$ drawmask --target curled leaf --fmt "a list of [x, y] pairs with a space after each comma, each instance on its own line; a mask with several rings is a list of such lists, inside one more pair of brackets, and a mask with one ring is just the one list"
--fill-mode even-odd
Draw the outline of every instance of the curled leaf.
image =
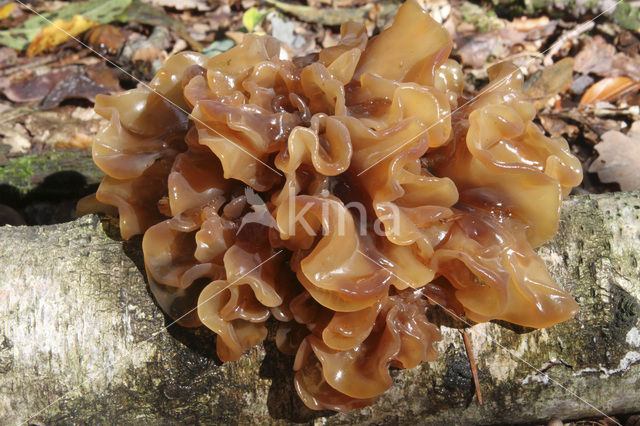
[[573, 70], [574, 62], [573, 58], [565, 58], [545, 69], [537, 76], [532, 77], [531, 82], [527, 81], [525, 94], [528, 95], [533, 102], [536, 109], [542, 109], [550, 98], [551, 98], [565, 91], [570, 88], [573, 81]]
[[19, 103], [34, 102], [39, 102], [61, 81], [65, 79], [71, 73], [71, 69], [63, 69], [49, 72], [45, 74], [37, 76], [33, 78], [12, 82], [3, 92], [6, 97], [13, 102]]
[[627, 77], [607, 77], [595, 83], [585, 92], [580, 101], [580, 104], [594, 104], [599, 101], [609, 101], [615, 99], [622, 94], [628, 91], [640, 88], [640, 83], [633, 80]]
[[5, 19], [10, 16], [13, 11], [15, 8], [15, 4], [13, 3], [8, 3], [1, 6], [0, 7], [0, 20]]
[[104, 94], [113, 93], [113, 89], [94, 82], [89, 76], [79, 73], [74, 73], [58, 83], [47, 95], [42, 102], [42, 109], [49, 109], [57, 106], [66, 99], [77, 98], [81, 98], [89, 100], [93, 102], [97, 94]]
[[183, 10], [196, 10], [200, 12], [208, 11], [212, 9], [212, 4], [210, 4], [205, 0], [152, 0], [147, 2], [156, 7], [167, 7], [182, 11]]
[[640, 189], [640, 121], [636, 121], [631, 127], [627, 135], [615, 130], [609, 131], [602, 135], [602, 141], [595, 146], [600, 156], [591, 164], [589, 170], [592, 174], [596, 171], [601, 181], [607, 183], [616, 182], [620, 184], [621, 190], [628, 191]]
[[98, 25], [98, 22], [87, 19], [80, 15], [75, 15], [72, 20], [68, 21], [60, 20], [56, 20], [50, 25], [42, 29], [30, 44], [26, 52], [27, 56], [34, 56], [41, 52], [48, 50], [62, 43], [67, 41], [89, 29]]
[[122, 34], [121, 29], [113, 25], [107, 24], [106, 25], [102, 25], [90, 31], [86, 39], [89, 45], [100, 52], [108, 54], [114, 55], [121, 49], [127, 38]]
[[117, 19], [123, 22], [135, 21], [147, 25], [155, 27], [161, 26], [169, 29], [173, 31], [186, 41], [194, 50], [201, 51], [202, 47], [199, 42], [193, 39], [184, 25], [180, 20], [168, 14], [162, 9], [138, 0], [129, 0], [130, 4]]
[[25, 21], [19, 26], [5, 30], [0, 31], [0, 44], [11, 47], [17, 50], [22, 50], [27, 47], [42, 30], [58, 20], [63, 21], [72, 21], [76, 15], [81, 15], [84, 19], [102, 24], [111, 22], [129, 6], [132, 0], [90, 0], [86, 1], [73, 2], [53, 12], [42, 13], [36, 16], [33, 16]]
[[[271, 4], [283, 12], [291, 14], [295, 16], [299, 19], [306, 22], [316, 23], [329, 26], [337, 26], [350, 21], [358, 22], [362, 23], [366, 22], [370, 12], [373, 9], [374, 3], [363, 7], [346, 8], [322, 8], [292, 4], [283, 1], [273, 0], [266, 0], [266, 3]], [[380, 5], [381, 10], [376, 16], [377, 19], [383, 20], [388, 17], [396, 14], [399, 6], [394, 1]]]
[[242, 20], [244, 26], [249, 32], [253, 32], [255, 28], [258, 24], [263, 21], [267, 14], [274, 10], [273, 7], [264, 13], [260, 13], [256, 7], [252, 7], [246, 11], [243, 15]]

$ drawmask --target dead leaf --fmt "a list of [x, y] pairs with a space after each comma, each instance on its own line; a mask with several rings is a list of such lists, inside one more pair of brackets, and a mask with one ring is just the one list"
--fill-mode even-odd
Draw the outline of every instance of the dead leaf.
[[241, 16], [236, 12], [231, 10], [230, 6], [227, 4], [221, 4], [212, 11], [208, 12], [204, 15], [200, 15], [182, 14], [181, 19], [190, 32], [191, 32], [194, 26], [199, 23], [206, 25], [209, 32], [216, 33], [229, 29], [234, 21], [240, 26], [241, 20]]
[[[330, 26], [338, 26], [346, 22], [352, 21], [364, 23], [367, 19], [371, 10], [375, 8], [375, 4], [370, 3], [366, 6], [358, 8], [318, 8], [307, 6], [292, 4], [283, 1], [271, 0], [265, 0], [267, 3], [272, 5], [284, 12], [292, 14], [302, 21], [315, 23]], [[382, 10], [376, 12], [376, 20], [384, 20], [389, 17], [395, 16], [398, 9], [399, 5], [390, 2], [382, 5]]]
[[31, 57], [36, 55], [41, 52], [49, 50], [54, 47], [75, 37], [89, 29], [98, 25], [98, 23], [87, 19], [80, 15], [75, 15], [71, 21], [56, 20], [50, 25], [42, 29], [30, 44], [25, 54]]
[[8, 17], [9, 17], [15, 8], [15, 3], [8, 3], [1, 6], [0, 7], [0, 20], [4, 19]]
[[593, 162], [589, 168], [589, 172], [593, 173], [596, 172], [602, 182], [608, 183], [615, 182], [619, 183], [621, 190], [628, 191], [640, 189], [640, 120], [633, 123], [627, 135], [617, 131], [610, 131], [602, 135], [602, 142], [598, 143], [595, 147], [600, 156]]
[[640, 81], [640, 54], [628, 55], [622, 53], [618, 53], [614, 58], [612, 62], [612, 75], [621, 75], [626, 76], [636, 81]]
[[131, 1], [130, 5], [118, 19], [123, 22], [134, 21], [155, 27], [160, 26], [171, 29], [187, 42], [193, 50], [201, 51], [202, 47], [189, 33], [183, 23], [179, 20], [169, 15], [163, 10], [137, 0]]
[[619, 50], [627, 54], [637, 54], [640, 49], [640, 40], [629, 31], [623, 31], [616, 37], [616, 44]]
[[149, 2], [155, 6], [164, 7], [168, 7], [173, 8], [179, 10], [190, 10], [207, 11], [211, 10], [211, 7], [206, 0], [153, 0]]
[[34, 112], [24, 118], [24, 126], [26, 135], [30, 135], [28, 149], [35, 147], [45, 149], [59, 146], [80, 145], [84, 142], [86, 147], [86, 142], [95, 136], [100, 129], [107, 124], [107, 121], [95, 113], [91, 107], [83, 107], [63, 106], [52, 110]]
[[632, 80], [626, 77], [607, 77], [595, 83], [585, 92], [580, 101], [580, 104], [594, 104], [599, 101], [608, 101], [613, 100], [622, 94], [626, 92], [640, 88], [640, 83]]
[[573, 138], [577, 136], [579, 132], [579, 130], [577, 126], [570, 124], [563, 120], [549, 115], [539, 115], [539, 118], [543, 128], [544, 128], [551, 137], [556, 137]]
[[111, 88], [103, 86], [95, 82], [88, 76], [82, 73], [75, 73], [68, 76], [57, 84], [47, 95], [42, 103], [42, 109], [49, 109], [57, 106], [66, 99], [77, 98], [86, 99], [93, 102], [97, 94], [109, 94], [115, 91]]
[[577, 108], [573, 108], [553, 115], [568, 122], [575, 123], [579, 128], [582, 134], [581, 136], [590, 144], [593, 145], [597, 144], [603, 134], [612, 130], [621, 130], [621, 121], [612, 119], [604, 118], [591, 113], [587, 114]]
[[[559, 22], [558, 20], [554, 20], [543, 26], [536, 27], [526, 32], [526, 41], [539, 41], [541, 42], [545, 40], [550, 36], [555, 33], [558, 26]], [[540, 44], [536, 43], [530, 47], [537, 51], [539, 49], [539, 45]], [[529, 48], [529, 46], [526, 47]]]
[[101, 62], [86, 68], [86, 73], [89, 78], [96, 83], [102, 86], [106, 87], [115, 91], [121, 91], [120, 83], [118, 76], [118, 71], [115, 69], [107, 66]]
[[225, 36], [237, 45], [241, 44], [243, 40], [246, 35], [246, 33], [238, 31], [227, 31], [226, 33], [225, 31]]
[[71, 73], [71, 69], [65, 69], [61, 70], [53, 71], [33, 78], [30, 78], [11, 83], [4, 91], [4, 95], [10, 100], [17, 103], [34, 102], [42, 100], [52, 89], [55, 85], [65, 78]]
[[266, 16], [274, 10], [273, 8], [263, 12], [261, 12], [255, 7], [251, 7], [244, 12], [242, 16], [242, 21], [244, 26], [248, 32], [254, 32], [257, 26], [263, 21]]
[[519, 30], [517, 31], [527, 32], [537, 28], [544, 27], [550, 23], [550, 19], [546, 16], [542, 16], [538, 18], [529, 18], [524, 16], [519, 18], [514, 19], [511, 23], [514, 29]]
[[525, 93], [533, 102], [536, 109], [540, 109], [544, 107], [549, 99], [569, 89], [573, 81], [573, 70], [574, 62], [573, 58], [565, 58], [553, 64], [553, 66], [544, 69], [540, 72], [539, 77], [528, 84]]
[[0, 45], [4, 45], [19, 50], [23, 50], [40, 33], [43, 28], [50, 26], [52, 22], [61, 21], [72, 21], [76, 15], [80, 15], [86, 20], [101, 23], [108, 23], [112, 21], [128, 7], [132, 0], [89, 0], [69, 3], [54, 12], [44, 12], [39, 15], [31, 17], [15, 27], [6, 30], [0, 31]]
[[8, 47], [0, 47], [0, 68], [4, 68], [12, 65], [16, 62], [17, 58], [17, 54], [16, 50]]
[[90, 31], [86, 38], [88, 44], [94, 49], [101, 53], [113, 55], [117, 54], [125, 43], [126, 39], [119, 28], [113, 25], [108, 24], [97, 27]]
[[132, 57], [132, 61], [136, 62], [136, 61], [153, 63], [154, 61], [159, 60], [163, 61], [167, 58], [167, 53], [163, 50], [161, 50], [156, 47], [152, 45], [148, 45], [137, 50]]
[[588, 39], [585, 45], [580, 52], [576, 55], [574, 65], [574, 71], [585, 74], [592, 73], [605, 76], [609, 76], [612, 69], [612, 62], [616, 52], [615, 47], [607, 42], [600, 35], [596, 35], [593, 39]]
[[[175, 55], [177, 53], [185, 50], [188, 48], [188, 44], [184, 40], [179, 38], [175, 42], [169, 53], [169, 56]], [[204, 50], [203, 48], [203, 52], [204, 54]]]
[[634, 36], [627, 36], [623, 42], [627, 43], [629, 51], [617, 51], [613, 45], [606, 42], [603, 37], [597, 35], [592, 39], [588, 39], [584, 47], [576, 56], [575, 61], [574, 70], [585, 74], [590, 73], [597, 74], [604, 77], [611, 77], [626, 76], [636, 81], [640, 81], [640, 57], [633, 47], [634, 39], [628, 38]]
[[2, 135], [1, 143], [10, 146], [10, 153], [26, 153], [31, 146], [31, 143], [29, 134], [23, 125], [16, 123], [15, 125], [11, 125], [8, 123], [0, 123], [0, 135]]
[[315, 47], [315, 33], [307, 34], [307, 38], [301, 31], [296, 31], [295, 25], [293, 21], [284, 20], [278, 16], [274, 16], [269, 20], [270, 28], [270, 32], [272, 36], [283, 42], [284, 50], [286, 50], [291, 58], [292, 57], [302, 55], [314, 49]]
[[463, 64], [475, 68], [482, 68], [486, 62], [490, 55], [497, 58], [504, 58], [510, 54], [510, 49], [513, 45], [521, 43], [525, 40], [527, 34], [517, 31], [509, 26], [503, 29], [491, 31], [486, 33], [478, 34], [474, 32], [458, 38], [456, 41], [458, 48], [456, 52], [461, 58]]

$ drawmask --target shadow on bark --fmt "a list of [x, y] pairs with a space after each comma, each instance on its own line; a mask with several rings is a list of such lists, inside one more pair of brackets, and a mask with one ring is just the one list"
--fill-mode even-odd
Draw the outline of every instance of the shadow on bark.
[[217, 357], [216, 338], [216, 334], [204, 326], [195, 328], [189, 328], [181, 326], [173, 321], [169, 316], [165, 314], [165, 326], [170, 335], [179, 342], [188, 348], [194, 353], [213, 362], [217, 367], [224, 363]]
[[[194, 353], [199, 355], [212, 361], [217, 365], [222, 365], [222, 361], [218, 358], [216, 350], [216, 334], [204, 326], [194, 328], [181, 326], [172, 318], [164, 312], [157, 302], [148, 284], [142, 248], [142, 235], [137, 235], [127, 240], [122, 240], [119, 232], [118, 219], [106, 217], [102, 220], [103, 229], [110, 238], [123, 242], [123, 250], [126, 255], [135, 265], [147, 284], [145, 288], [150, 300], [155, 304], [157, 310], [163, 313], [164, 319], [164, 326], [172, 337], [188, 348]], [[193, 284], [198, 292], [209, 283], [205, 280], [198, 280]]]
[[[76, 219], [76, 203], [85, 196], [97, 191], [98, 184], [88, 184], [85, 176], [75, 171], [60, 171], [47, 176], [34, 188], [25, 194], [18, 188], [9, 184], [0, 184], [0, 206], [4, 207], [0, 211], [0, 226], [5, 224], [20, 225], [49, 225], [68, 222]], [[13, 211], [9, 211], [7, 207]]]
[[[294, 387], [294, 373], [293, 368], [294, 356], [285, 355], [277, 348], [273, 336], [270, 332], [270, 336], [264, 341], [265, 357], [260, 367], [259, 372], [260, 377], [272, 380], [267, 398], [267, 407], [272, 418], [277, 419], [281, 419], [296, 423], [306, 423], [320, 417], [328, 417], [338, 414], [332, 411], [318, 411], [312, 410], [305, 406], [299, 397]], [[269, 329], [275, 329], [273, 326]]]

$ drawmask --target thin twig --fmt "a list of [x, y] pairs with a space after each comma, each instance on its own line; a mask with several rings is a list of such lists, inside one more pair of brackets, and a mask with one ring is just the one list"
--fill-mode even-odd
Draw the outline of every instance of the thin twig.
[[572, 40], [576, 38], [581, 34], [592, 29], [595, 25], [594, 21], [592, 20], [583, 23], [564, 33], [551, 45], [546, 54], [544, 58], [543, 63], [547, 67], [553, 65], [553, 56], [558, 53], [558, 52], [567, 41]]
[[483, 405], [482, 395], [481, 393], [477, 369], [472, 349], [470, 340], [466, 332], [463, 328], [462, 333], [463, 339], [466, 351], [469, 361], [473, 379], [476, 393], [479, 405]]

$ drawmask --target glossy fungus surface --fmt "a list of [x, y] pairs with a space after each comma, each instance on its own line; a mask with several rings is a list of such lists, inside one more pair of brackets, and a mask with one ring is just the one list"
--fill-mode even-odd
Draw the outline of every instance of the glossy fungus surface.
[[362, 24], [343, 24], [339, 44], [303, 58], [281, 59], [281, 44], [275, 38], [247, 34], [240, 45], [211, 59], [192, 51], [170, 57], [150, 84], [153, 92], [143, 87], [112, 96], [97, 96], [96, 111], [110, 122], [95, 140], [93, 159], [106, 173], [96, 198], [119, 208], [122, 237], [144, 234], [143, 249], [150, 287], [162, 309], [185, 326], [206, 326], [217, 334], [217, 352], [222, 361], [233, 361], [267, 337], [266, 321], [273, 316], [279, 325], [275, 342], [282, 351], [295, 356], [295, 387], [307, 407], [344, 411], [369, 405], [392, 385], [389, 367], [412, 368], [437, 356], [432, 345], [441, 335], [425, 314], [435, 304], [473, 321], [503, 320], [531, 327], [546, 327], [574, 316], [578, 304], [553, 281], [534, 249], [556, 233], [561, 200], [582, 179], [581, 167], [564, 140], [547, 138], [533, 122], [535, 110], [522, 94], [523, 75], [507, 62], [490, 68], [490, 84], [474, 99], [464, 97], [461, 65], [448, 58], [451, 48], [450, 35], [412, 0], [402, 5], [393, 24], [370, 41]]

